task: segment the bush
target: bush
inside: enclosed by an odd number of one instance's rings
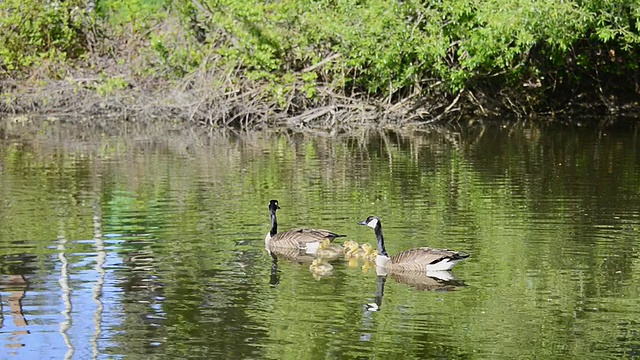
[[[634,0],[485,0],[282,0],[269,2],[245,0],[106,0],[98,2],[98,12],[107,34],[116,34],[134,55],[144,55],[144,74],[180,80],[202,70],[223,72],[231,84],[246,80],[259,85],[279,104],[286,104],[292,93],[297,93],[308,99],[318,96],[320,86],[343,95],[364,94],[379,97],[400,97],[417,92],[428,96],[430,91],[454,95],[463,90],[489,83],[497,88],[522,89],[514,86],[528,83],[550,88],[562,83],[571,86],[600,76],[619,75],[637,68],[639,60],[640,5]],[[52,2],[8,0],[0,3],[0,63],[5,71],[32,66],[42,59],[65,59],[85,51],[83,19],[88,19],[79,0]]]
[[[83,23],[87,18],[84,10],[85,2],[80,0],[56,1],[21,0],[5,0],[0,3],[0,69],[7,71],[19,70],[39,65],[43,61],[50,61],[59,62],[71,57],[76,57],[85,50]]]

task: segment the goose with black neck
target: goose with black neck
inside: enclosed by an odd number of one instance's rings
[[[340,235],[331,231],[322,229],[310,229],[300,228],[278,233],[278,226],[276,212],[280,207],[277,200],[270,200],[269,204],[269,208],[271,220],[271,228],[265,238],[265,246],[267,250],[278,249],[296,249],[303,250],[308,254],[315,254],[322,243],[327,241],[332,242],[337,238],[347,236],[345,235]]]
[[[424,273],[438,271],[446,271],[451,269],[459,262],[469,257],[469,254],[462,252],[443,249],[435,249],[427,247],[423,247],[405,250],[392,257],[386,252],[381,221],[377,216],[369,216],[366,220],[359,222],[359,225],[364,225],[374,229],[376,236],[378,248],[377,252],[376,261],[377,267],[392,272],[419,272]]]

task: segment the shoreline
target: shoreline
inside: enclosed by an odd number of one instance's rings
[[[223,93],[219,91],[204,91],[202,86],[189,88],[184,84],[155,79],[146,81],[154,85],[130,86],[123,89],[115,89],[103,96],[87,85],[79,86],[80,79],[42,81],[40,86],[19,85],[16,81],[0,81],[0,86],[4,91],[4,101],[0,102],[0,117],[62,119],[79,123],[92,119],[132,122],[176,122],[188,125],[241,130],[258,130],[268,128],[285,128],[297,131],[316,131],[330,135],[345,133],[364,128],[393,129],[415,129],[452,124],[469,120],[480,121],[508,120],[512,122],[525,121],[565,121],[572,118],[594,118],[600,121],[604,118],[640,118],[640,104],[594,104],[586,101],[580,104],[571,104],[566,110],[524,114],[506,111],[498,106],[487,108],[495,99],[485,100],[483,105],[470,91],[463,91],[452,100],[443,97],[428,99],[424,97],[409,97],[393,103],[378,99],[363,99],[328,93],[323,94],[321,103],[314,107],[294,107],[292,103],[283,111],[273,104],[259,97],[260,89]]]
[[[636,23],[637,18],[621,5],[580,4],[577,9],[566,4],[540,3],[535,12],[522,11],[518,2],[469,8],[465,2],[454,2],[443,7],[420,3],[376,2],[376,6],[355,7],[340,3],[318,7],[306,2],[251,4],[233,1],[225,5],[196,1],[181,3],[61,3],[53,9],[45,2],[0,4],[0,12],[14,15],[1,23],[0,50],[0,114],[84,118],[99,117],[129,121],[177,121],[196,126],[252,129],[279,127],[337,134],[367,127],[388,128],[420,128],[480,119],[542,120],[580,116],[640,116],[640,73],[637,68],[637,34],[614,31]],[[601,19],[600,7],[607,15],[614,9],[627,16]],[[27,11],[35,21],[21,21]]]

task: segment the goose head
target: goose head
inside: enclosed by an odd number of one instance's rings
[[[378,248],[377,251],[379,258],[389,259],[389,256],[385,250],[384,239],[382,232],[382,228],[380,219],[375,216],[369,216],[367,219],[358,223],[360,225],[365,225],[373,229],[374,229],[376,236]],[[381,266],[381,263],[377,264]]]
[[[281,209],[278,205],[278,201],[276,200],[270,200],[269,205],[270,214],[271,220],[271,225],[272,225],[270,230],[267,234],[265,238],[265,247],[269,248],[268,247],[272,237],[276,235],[277,233],[277,227],[276,210]]]
[[[273,213],[274,212],[280,208],[278,204],[278,200],[270,200],[269,205],[269,211],[270,209]]]
[[[358,223],[360,225],[364,225],[369,227],[375,229],[380,226],[381,223],[379,218],[375,216],[369,216],[367,219]]]

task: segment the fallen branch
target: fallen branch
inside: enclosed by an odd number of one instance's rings
[[[301,71],[302,73],[311,72],[327,63],[332,61],[342,56],[341,55],[340,53],[335,53],[325,58],[319,62],[306,68]]]
[[[445,108],[443,112],[433,118],[429,120],[424,122],[424,124],[428,124],[433,123],[440,120],[441,119],[446,115],[453,111],[457,111],[461,110],[459,108],[453,109],[453,108],[457,103],[459,100],[461,96],[465,91],[464,90],[458,93],[458,94],[452,102]]]

